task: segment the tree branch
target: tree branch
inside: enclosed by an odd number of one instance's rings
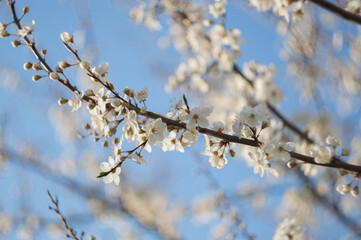
[[[348,21],[361,25],[361,16],[357,15],[347,11],[342,8],[331,3],[325,0],[311,0],[309,1],[316,5],[317,5],[331,12],[347,21]]]

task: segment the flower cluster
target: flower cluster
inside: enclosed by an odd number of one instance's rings
[[[295,22],[299,22],[302,20],[304,9],[304,1],[296,0],[297,1],[283,0],[274,0],[270,1],[254,0],[250,0],[250,5],[254,7],[259,11],[268,11],[272,9],[274,14],[280,17],[283,17],[288,23],[290,19],[289,14],[290,11],[292,14],[292,20]]]

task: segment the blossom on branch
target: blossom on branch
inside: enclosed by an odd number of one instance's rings
[[[118,185],[120,181],[119,174],[121,173],[121,169],[122,168],[118,167],[113,170],[112,169],[117,165],[117,161],[116,161],[111,157],[109,157],[108,162],[103,162],[100,164],[100,168],[102,172],[107,172],[111,171],[109,174],[103,177],[102,178],[105,184],[106,183],[110,183],[114,182],[117,186]]]
[[[22,28],[19,30],[18,31],[18,36],[22,38],[23,38],[27,35],[32,33],[35,27],[35,20],[32,20],[32,23],[24,23]]]

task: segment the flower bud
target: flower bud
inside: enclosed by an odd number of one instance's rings
[[[336,137],[332,136],[329,135],[326,139],[326,143],[334,148],[335,148],[340,145],[340,143],[338,139]]]
[[[59,75],[55,72],[52,72],[49,74],[49,78],[53,80],[59,80],[60,79]]]
[[[72,66],[66,61],[62,61],[58,62],[59,67],[63,69],[68,68],[66,67]]]
[[[3,38],[7,38],[5,37],[10,36],[10,34],[4,29],[5,30],[0,30],[0,37]]]
[[[297,167],[297,163],[291,160],[292,161],[287,162],[287,167],[291,169],[295,167],[296,165]]]
[[[23,15],[24,15],[29,12],[30,9],[29,6],[25,6],[23,9]]]
[[[92,129],[91,128],[89,124],[85,124],[84,126],[83,124],[83,129],[86,130]]]
[[[86,61],[81,61],[79,64],[79,65],[82,69],[89,70],[90,68],[90,63]]]
[[[230,157],[234,158],[236,154],[234,150],[230,149],[229,152]]]
[[[343,195],[348,193],[350,190],[350,184],[344,185],[346,184],[339,184],[336,189],[339,193],[343,194]]]
[[[253,134],[251,130],[249,128],[245,128],[242,132],[243,136],[247,138],[252,136]]]
[[[85,91],[85,95],[90,96],[95,96],[95,95],[92,89],[88,89]]]
[[[115,108],[120,106],[121,105],[121,101],[119,99],[115,99],[115,100],[111,102],[111,106]]]
[[[93,110],[94,109],[96,105],[91,103],[91,105],[90,103],[87,107],[88,110]]]
[[[55,68],[55,71],[58,73],[63,73],[63,71],[61,67],[57,65]]]
[[[34,71],[39,71],[43,69],[39,63],[34,63],[32,67]]]
[[[134,97],[134,91],[131,89],[127,87],[126,87],[123,92],[128,96],[130,97]]]
[[[108,141],[106,139],[102,144],[102,145],[104,148],[108,147]]]
[[[344,156],[349,156],[350,154],[351,149],[349,148],[343,148],[342,151],[341,155]]]
[[[58,101],[59,106],[60,105],[63,105],[67,103],[68,101],[68,100],[61,97]]]
[[[264,129],[269,127],[270,125],[270,121],[268,120],[264,121],[262,123],[261,129]]]
[[[359,189],[358,186],[355,186],[351,191],[352,196],[357,197],[359,193]]]
[[[147,109],[144,105],[140,110],[140,111],[141,114],[145,114],[147,111]]]
[[[26,62],[25,64],[24,62],[23,68],[26,70],[28,70],[32,68],[33,64],[30,62]]]
[[[41,53],[45,58],[47,51],[46,49],[42,49],[41,52]]]
[[[11,42],[12,46],[15,48],[19,46],[20,44],[21,46],[21,42],[17,40],[15,40]]]
[[[61,38],[63,42],[73,43],[73,35],[67,32],[63,32],[62,34],[61,32]]]
[[[40,76],[36,74],[34,76],[33,74],[32,80],[36,82],[37,81],[41,78],[43,77],[41,76]]]
[[[119,142],[119,138],[115,137],[114,139],[113,137],[112,143],[113,145],[117,145],[120,141]]]

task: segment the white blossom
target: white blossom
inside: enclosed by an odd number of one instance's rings
[[[249,126],[250,127],[255,127],[259,126],[262,122],[263,121],[267,120],[267,116],[265,112],[265,109],[263,105],[258,105],[257,107],[251,108],[245,105],[239,115],[239,118],[243,120],[245,124]]]
[[[69,100],[68,103],[72,108],[73,106],[72,112],[77,111],[82,105],[82,99],[84,95],[84,91],[83,90],[79,93],[78,91],[74,91],[75,98]]]
[[[335,148],[340,145],[340,142],[336,137],[332,136],[329,135],[326,139],[326,143],[334,148]]]
[[[285,161],[283,162],[288,162],[291,158],[290,154],[289,152],[294,150],[295,148],[295,144],[290,142],[284,143],[285,142],[272,141],[266,144],[265,150],[269,155],[269,159],[273,161],[278,160]]]
[[[144,88],[142,88],[144,89],[140,91],[136,91],[135,94],[136,99],[141,102],[146,100],[148,96],[148,88],[146,87]]]
[[[196,128],[197,124],[200,127],[204,127],[202,128],[208,127],[209,123],[209,122],[207,118],[210,114],[212,112],[212,108],[204,108],[196,107],[192,109],[191,109],[188,115],[187,113],[186,113],[180,116],[180,119],[184,122],[186,122],[186,125],[187,129],[191,130]]]
[[[354,14],[356,14],[360,15],[361,13],[361,4],[359,0],[353,0],[355,1],[348,2],[346,7],[345,10]]]
[[[159,118],[155,120],[146,125],[145,129],[148,142],[147,140],[147,142],[148,144],[153,145],[160,143],[164,138],[164,131],[166,130],[167,126],[162,120],[163,119]]]
[[[211,13],[214,18],[219,18],[221,16],[225,14],[226,10],[225,8],[227,4],[227,1],[225,0],[216,0],[214,4],[209,5],[209,9],[210,15]]]
[[[139,156],[141,155],[137,153],[133,153],[128,156],[131,160],[132,160],[136,162],[138,164],[144,164],[142,165],[146,166],[146,161],[141,157],[143,156]]]
[[[206,155],[210,157],[209,159],[209,163],[210,163],[212,167],[217,167],[218,169],[222,169],[227,163],[228,162],[226,158],[225,157],[225,151],[221,148],[219,144],[215,143],[212,143],[211,145],[211,141],[206,134],[205,136],[204,134],[206,145],[206,146],[204,150],[202,152],[203,155]]]
[[[253,152],[248,152],[250,159],[248,159],[249,164],[253,166],[255,175],[256,174],[259,173],[261,177],[263,177],[265,173],[270,173],[276,177],[278,177],[278,172],[274,169],[270,167],[270,164],[267,157],[261,149],[257,149]]]
[[[273,240],[287,240],[291,239],[296,240],[307,240],[304,236],[302,228],[295,218],[287,218],[277,227],[276,232],[273,238]]]
[[[105,63],[107,64],[102,64],[97,67],[93,67],[92,70],[93,73],[99,75],[103,77],[106,75],[104,74],[107,74],[109,70],[109,63]]]
[[[137,122],[137,115],[135,111],[133,110],[130,111],[126,108],[127,113],[125,117],[125,121],[126,123],[124,127],[123,128],[123,134],[122,138],[127,140],[128,142],[132,142],[136,139],[138,138],[139,130],[139,126]]]
[[[195,145],[199,136],[199,132],[195,129],[191,129],[193,130],[188,131],[183,134],[182,143],[185,146],[189,146],[187,147],[193,146]]]
[[[115,169],[106,176],[102,177],[104,183],[110,183],[114,182],[117,186],[118,185],[120,181],[119,174],[121,173],[121,169],[122,168],[118,167]],[[108,172],[112,170],[117,164],[117,162],[111,157],[110,156],[108,162],[103,162],[100,164],[100,168],[102,172]]]
[[[26,36],[27,35],[32,33],[35,27],[35,19],[34,21],[33,19],[31,24],[29,23],[24,23],[23,26],[19,31],[18,29],[18,36],[22,38]]]
[[[327,147],[323,146],[313,145],[310,150],[310,153],[312,157],[315,157],[315,161],[316,163],[325,164],[330,163],[332,159],[332,156],[331,149]]]
[[[172,131],[169,133],[169,137],[168,135],[161,144],[162,146],[162,150],[165,151],[173,151],[175,150],[180,152],[184,152],[184,148],[183,148],[182,144],[177,137],[177,133],[176,131]]]

